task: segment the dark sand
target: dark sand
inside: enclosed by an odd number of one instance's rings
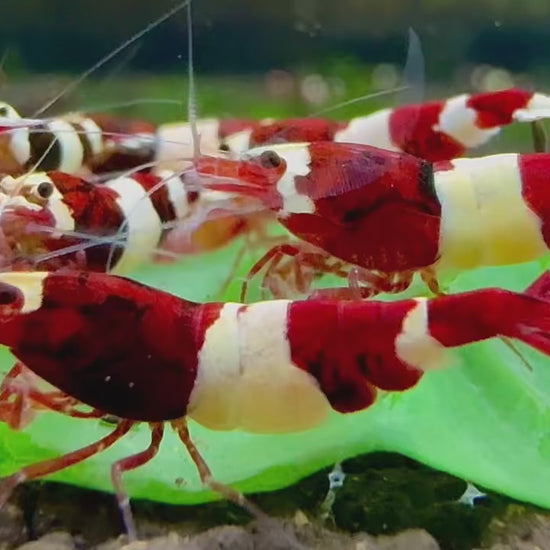
[[[51,483],[35,483],[19,488],[0,514],[0,549],[45,550],[89,549],[178,550],[230,549],[241,550],[317,549],[368,550],[458,550],[476,548],[535,550],[550,549],[550,514],[492,493],[485,498],[476,499],[474,507],[456,501],[466,488],[464,482],[396,455],[380,453],[347,461],[343,466],[347,476],[343,487],[337,491],[331,516],[322,521],[319,507],[327,492],[327,470],[314,475],[293,487],[272,493],[251,496],[273,519],[267,522],[251,521],[247,514],[232,504],[221,502],[200,506],[171,506],[134,500],[133,507],[141,541],[128,544],[124,536],[114,496]]]

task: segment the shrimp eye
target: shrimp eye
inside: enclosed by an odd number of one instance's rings
[[[221,145],[220,143],[219,149],[220,151],[229,152],[230,150],[229,145],[226,143],[222,143]]]
[[[282,162],[281,158],[275,151],[271,150],[267,150],[262,152],[260,156],[260,161],[261,165],[265,168],[276,168],[280,166]]]
[[[52,194],[54,190],[53,186],[50,182],[44,181],[37,186],[36,191],[39,197],[40,197],[44,199],[48,199]]]
[[[0,284],[0,305],[9,305],[15,303],[19,299],[20,295],[20,291],[16,288],[7,284]]]

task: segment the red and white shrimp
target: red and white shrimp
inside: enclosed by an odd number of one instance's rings
[[[193,157],[194,153],[193,135],[192,124],[185,122],[173,122],[159,125],[155,133],[155,145],[154,164],[162,169],[179,169],[182,159]],[[200,137],[200,149],[203,154],[216,155],[221,151],[227,150],[224,144],[226,139],[230,136],[244,130],[248,130],[258,127],[261,122],[250,119],[227,118],[227,119],[206,118],[195,121],[197,133]]]
[[[252,131],[273,122],[271,118],[259,120],[244,118],[204,118],[192,122],[171,122],[158,125],[153,133],[141,132],[135,132],[131,135],[114,140],[106,150],[104,155],[99,155],[92,163],[93,172],[106,172],[114,170],[126,170],[142,166],[147,170],[179,170],[188,158],[192,158],[195,154],[194,134],[193,126],[197,127],[196,132],[200,139],[200,149],[202,154],[217,156],[231,150],[227,140],[232,136],[236,136],[244,132]],[[112,133],[117,131],[111,127]]]
[[[550,117],[550,97],[544,94],[513,88],[506,90],[469,95],[463,94],[447,99],[382,110],[344,122],[315,117],[277,120],[269,119],[255,121],[250,119],[203,119],[196,122],[203,153],[213,155],[223,150],[239,155],[256,146],[275,143],[330,141],[371,145],[389,150],[406,152],[431,161],[441,161],[463,156],[470,149],[482,145],[499,133],[502,126],[517,122],[534,121]],[[165,169],[179,169],[182,159],[193,156],[193,137],[190,123],[176,123],[161,124],[153,133],[136,132],[128,137],[112,141],[111,145],[95,164],[95,171],[122,170],[149,163]]]
[[[91,183],[82,178],[59,172],[37,172],[17,178],[6,176],[0,182],[0,189],[9,196],[4,205],[0,220],[4,236],[9,240],[12,251],[12,261],[24,260],[34,267],[50,269],[73,265],[92,270],[122,272],[131,269],[154,254],[165,231],[165,226],[176,220],[181,220],[189,214],[191,204],[198,194],[186,193],[183,182],[177,174],[171,173],[165,179],[149,174],[136,174],[132,176],[114,178],[103,184]]]
[[[441,161],[463,156],[467,150],[480,146],[499,133],[501,127],[516,121],[534,121],[550,117],[550,96],[520,89],[514,88],[500,91],[468,95],[464,94],[447,99],[380,110],[368,115],[357,117],[345,122],[316,118],[290,119],[260,124],[227,137],[223,143],[224,147],[235,154],[241,154],[253,147],[269,143],[330,141],[366,144],[389,150],[406,152],[430,161]]]
[[[17,111],[11,106],[5,103],[0,103],[0,116],[17,123],[16,127],[3,127],[0,133],[0,172],[6,174],[19,175],[30,170],[58,170],[73,174],[81,173],[85,168],[98,171],[130,167],[148,162],[154,158],[155,125],[144,121],[100,114],[90,115],[71,113],[59,117],[31,120],[22,119]],[[124,156],[117,155],[120,148],[119,143],[124,143]]]
[[[188,191],[187,172],[160,171],[158,175],[142,173],[112,178],[101,184],[68,174],[55,171],[30,173],[17,178],[6,176],[0,180],[0,190],[4,198],[0,215],[0,226],[5,243],[1,251],[5,263],[16,269],[34,268],[49,270],[72,266],[97,271],[127,272],[155,255],[161,246],[173,256],[216,248],[252,227],[262,206],[259,202],[239,195],[233,196],[218,192],[207,192]],[[186,222],[185,232],[171,237],[170,232]],[[215,213],[226,208],[228,213],[220,218]],[[250,218],[242,214],[249,209]],[[165,247],[162,242],[166,236],[168,241]]]
[[[195,153],[194,139],[192,126],[195,125],[197,133],[200,137],[200,149],[203,154],[220,154],[223,150],[223,140],[229,135],[243,129],[255,127],[259,123],[249,119],[199,119],[193,123],[181,122],[166,123],[155,126],[146,122],[105,115],[93,115],[93,120],[107,138],[100,152],[88,160],[88,166],[93,173],[119,172],[134,169],[146,172],[181,169]]]
[[[187,417],[212,430],[243,430],[254,433],[280,433],[306,430],[321,424],[330,412],[351,413],[371,407],[380,391],[404,391],[416,385],[425,372],[446,366],[449,349],[500,336],[517,339],[550,356],[550,273],[546,273],[524,294],[494,288],[429,299],[411,299],[394,302],[317,300],[301,301],[278,300],[247,305],[235,303],[195,303],[108,273],[67,272],[0,273],[0,340],[26,367],[68,396],[91,407],[90,415],[111,414],[121,419],[115,429],[101,440],[66,455],[25,467],[4,479],[0,487],[0,502],[5,502],[16,484],[58,471],[83,460],[117,442],[136,423],[147,422],[151,430],[151,444],[145,450],[113,464],[111,475],[130,535],[136,534],[120,475],[153,459],[160,446],[165,422],[170,422],[187,448],[205,484],[242,504],[247,502],[242,495],[214,481],[211,473],[191,439],[186,424]],[[68,406],[60,412],[77,417],[77,411]]]
[[[287,144],[250,150],[248,163],[257,166],[263,162],[263,171],[246,169],[246,160],[240,165],[220,159],[198,159],[197,168],[203,174],[211,173],[250,183],[246,186],[213,185],[221,190],[246,193],[261,201],[276,214],[279,222],[301,241],[281,245],[269,251],[252,269],[251,276],[268,264],[272,274],[276,274],[283,256],[294,256],[294,279],[307,287],[312,278],[300,278],[299,271],[307,268],[349,276],[352,286],[365,286],[360,291],[365,297],[377,291],[398,291],[408,287],[415,272],[419,272],[434,291],[439,292],[434,272],[443,269],[463,270],[481,266],[513,264],[533,260],[548,252],[550,245],[550,188],[548,184],[550,154],[503,154],[474,159],[460,159],[433,164],[410,155],[383,150],[364,145],[318,142],[309,144]],[[276,284],[272,285],[267,279],[267,286],[278,295]]]

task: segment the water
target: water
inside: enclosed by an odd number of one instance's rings
[[[303,537],[320,516],[319,508],[329,488],[325,470],[295,486],[299,479],[334,462],[372,451],[396,451],[490,487],[488,500],[470,509],[457,502],[466,483],[394,454],[378,454],[342,463],[347,480],[334,496],[332,522],[348,533],[390,534],[411,527],[427,529],[443,548],[469,548],[495,536],[491,518],[497,517],[513,526],[518,516],[544,533],[528,506],[514,504],[510,496],[546,507],[546,444],[530,444],[547,440],[544,357],[526,351],[528,362],[535,364],[536,393],[528,372],[516,377],[520,360],[497,343],[460,356],[465,363],[454,375],[426,378],[418,389],[387,397],[365,413],[335,419],[319,431],[282,436],[210,431],[192,424],[192,434],[217,478],[251,494],[292,485],[282,492],[253,497],[268,514],[294,516],[293,528]],[[503,3],[481,10],[476,2],[381,2],[302,0],[266,3],[240,0],[230,3],[194,0],[194,51],[198,115],[215,117],[280,118],[320,114],[342,121],[381,109],[464,93],[484,92],[514,86],[545,92],[550,38],[544,24],[550,5],[534,0],[526,4]],[[51,116],[74,110],[99,111],[156,124],[187,119],[189,88],[185,10],[171,17],[92,71],[90,67],[171,8],[171,2],[119,2],[111,5],[88,2],[23,3],[4,0],[7,16],[0,19],[0,51],[4,51],[0,89],[3,100],[14,104],[23,116]],[[240,284],[249,267],[268,247],[261,239],[258,247],[247,251],[235,275],[231,268],[242,242],[208,253],[186,257],[176,265],[149,264],[130,275],[191,300],[216,300],[226,277],[231,276],[223,299],[237,301]],[[42,536],[50,528],[38,519],[42,512],[68,532],[81,531],[87,546],[121,532],[115,518],[98,531],[86,512],[66,510],[66,503],[81,499],[86,506],[118,519],[115,502],[83,490],[36,488],[20,490],[13,499],[16,518],[25,515],[28,536]],[[5,475],[29,463],[83,446],[106,434],[113,425],[49,413],[41,416],[23,433],[14,433],[2,424],[4,459],[0,464]],[[131,496],[160,502],[187,503],[210,500],[176,435],[167,435],[157,460],[123,477]],[[138,528],[162,535],[172,529],[187,533],[190,526],[179,524],[181,517],[192,517],[193,528],[247,521],[248,515],[228,505],[213,505],[195,507],[137,506]],[[87,488],[112,490],[108,472],[112,461],[148,446],[148,429],[141,425],[121,445],[55,478]],[[515,124],[469,155],[532,151],[530,126]],[[524,287],[541,267],[511,268],[493,276],[476,273],[458,288],[506,284],[513,273]],[[8,519],[5,524],[18,533],[10,543],[23,543],[18,522]],[[510,414],[508,403],[523,403],[519,414]],[[268,534],[259,543],[265,547],[279,535]],[[421,547],[421,541],[405,539],[404,547]],[[274,240],[285,233],[280,229],[269,229]],[[349,536],[333,545],[354,544]],[[62,512],[52,513],[51,506],[62,506]],[[321,544],[312,535],[307,544]],[[5,372],[11,363],[4,353]],[[140,220],[150,215],[142,209]]]

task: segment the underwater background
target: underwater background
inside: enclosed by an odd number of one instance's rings
[[[246,491],[268,514],[284,519],[286,528],[307,548],[550,548],[550,523],[545,510],[550,507],[550,362],[524,347],[519,348],[534,370],[530,372],[500,341],[475,345],[458,355],[458,369],[435,374],[405,395],[390,395],[371,410],[332,422],[317,432],[287,436],[254,436],[238,433],[209,433],[196,427],[197,443],[204,451],[217,477]],[[404,0],[289,0],[262,2],[251,0],[193,0],[194,63],[199,116],[259,118],[322,115],[342,119],[408,103],[516,86],[545,93],[550,89],[550,2],[543,0],[506,1]],[[94,64],[175,5],[167,0],[23,0],[0,0],[0,97],[28,117],[65,90],[43,116],[75,110],[105,111],[158,123],[186,119],[188,91],[187,36],[185,11],[175,14],[75,84]],[[125,476],[141,534],[154,540],[140,548],[292,548],[277,530],[258,529],[243,510],[223,502],[200,504],[215,498],[202,488],[176,438],[166,437],[160,455],[149,465]],[[64,484],[38,482],[19,488],[0,514],[0,548],[118,548],[125,544],[116,501],[110,492],[109,464],[126,451],[142,447],[147,434],[137,431],[124,444],[54,478]],[[0,472],[5,475],[26,464],[84,445],[108,428],[96,421],[61,418],[52,413],[41,415],[25,432],[13,434],[5,425],[0,427]],[[240,242],[218,252],[184,258],[175,265],[151,264],[132,274],[137,279],[193,300],[217,299]],[[517,290],[525,288],[548,263],[544,260],[518,267],[478,270],[447,282],[452,292],[494,285]],[[530,125],[515,124],[505,128],[497,138],[468,155],[533,151]],[[258,255],[257,251],[249,255],[222,298],[236,301],[242,277]],[[329,494],[329,473],[338,461],[346,475],[342,487]],[[469,500],[466,482],[471,482],[487,495]],[[5,374],[11,365],[7,352],[2,351],[0,367]],[[409,45],[410,28],[418,35],[421,49]]]

